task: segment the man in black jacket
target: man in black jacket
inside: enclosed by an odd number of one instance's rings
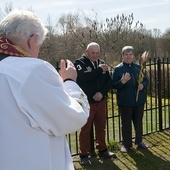
[[[144,105],[146,101],[146,88],[148,84],[148,80],[146,74],[143,74],[142,77],[143,77],[141,82],[137,81],[139,80],[139,75],[141,67],[140,65],[133,62],[134,56],[134,50],[132,46],[125,46],[122,50],[122,54],[123,62],[122,62],[115,67],[112,77],[113,80],[112,87],[117,90],[117,102],[121,116],[122,124],[122,130],[123,144],[121,148],[122,153],[123,152],[128,152],[128,151],[132,146],[132,127],[131,122],[133,122],[135,131],[135,144],[139,147],[145,149],[149,146],[142,142],[142,121],[144,110]],[[139,91],[139,92],[137,95],[137,91]],[[136,96],[138,95],[138,99]]]
[[[107,147],[105,141],[105,137],[106,115],[106,97],[111,87],[111,77],[108,71],[108,67],[103,60],[99,59],[100,52],[100,48],[99,44],[93,42],[89,44],[88,45],[85,52],[79,59],[75,60],[74,64],[77,70],[78,75],[77,80],[78,85],[82,88],[86,95],[87,95],[90,106],[90,115],[86,124],[82,127],[79,138],[80,146],[80,154],[81,164],[86,165],[86,164],[90,164],[89,158],[90,146],[90,131],[93,124],[94,123],[96,135],[96,146],[99,150],[99,156],[101,157],[108,158],[115,157],[115,153],[108,152]]]

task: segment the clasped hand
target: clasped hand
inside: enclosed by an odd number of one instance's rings
[[[103,95],[99,92],[97,92],[93,97],[94,100],[96,101],[100,101],[103,97]]]
[[[108,66],[105,64],[99,64],[99,67],[101,67],[103,71],[104,72],[108,71]]]
[[[138,87],[139,90],[142,90],[144,88],[143,84],[139,84]]]

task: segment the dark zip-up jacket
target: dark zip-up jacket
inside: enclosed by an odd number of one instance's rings
[[[9,55],[1,53],[0,54],[0,61],[9,56]]]
[[[148,79],[145,73],[142,83],[144,87],[143,90],[140,90],[138,99],[136,102],[136,97],[138,85],[138,78],[140,71],[141,66],[140,65],[135,63],[127,64],[123,62],[121,63],[115,67],[112,77],[112,88],[118,90],[116,91],[117,97],[117,101],[118,105],[125,106],[130,106],[143,105],[146,101],[146,88],[148,84]],[[126,72],[130,74],[131,78],[127,83],[124,84],[123,85],[121,81],[122,75],[126,73]]]
[[[103,97],[103,100],[107,95],[107,94],[111,88],[111,84],[112,82],[111,77],[108,71],[104,73],[101,67],[98,67],[99,63],[104,63],[104,61],[99,59],[93,64],[86,55],[82,55],[80,58],[75,60],[74,64],[77,70],[77,75],[78,73],[77,79],[77,83],[82,89],[84,91],[88,98],[89,103],[96,103],[96,102],[93,98],[93,97],[97,91],[98,92],[102,93]]]

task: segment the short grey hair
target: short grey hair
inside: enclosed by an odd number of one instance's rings
[[[95,46],[96,48],[97,46],[100,52],[100,47],[98,43],[94,42],[92,42],[88,44],[86,49],[89,50],[91,50],[89,49]]]
[[[44,40],[47,33],[47,30],[40,20],[33,12],[26,10],[14,10],[5,16],[3,20],[1,20],[0,25],[0,35],[9,39],[15,39],[22,40],[22,38],[24,38],[28,39],[33,35],[35,34],[38,35],[38,43],[41,44],[42,44]]]
[[[131,50],[134,54],[134,50],[133,46],[124,46],[122,49],[122,56],[124,53],[131,52]]]

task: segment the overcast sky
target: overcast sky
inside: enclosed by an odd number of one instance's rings
[[[152,29],[156,28],[161,30],[163,32],[168,28],[170,28],[170,0],[0,0],[0,6],[1,12],[7,4],[12,3],[13,8],[17,8],[26,9],[32,8],[34,11],[41,19],[45,24],[49,15],[53,21],[53,19],[58,19],[62,14],[78,12],[79,11],[83,11],[87,14],[91,13],[92,10],[98,12],[98,18],[104,19],[108,17],[109,18],[113,18],[118,15],[122,15],[123,14],[127,16],[133,13],[134,15],[134,21],[139,21],[144,24],[145,29]]]

